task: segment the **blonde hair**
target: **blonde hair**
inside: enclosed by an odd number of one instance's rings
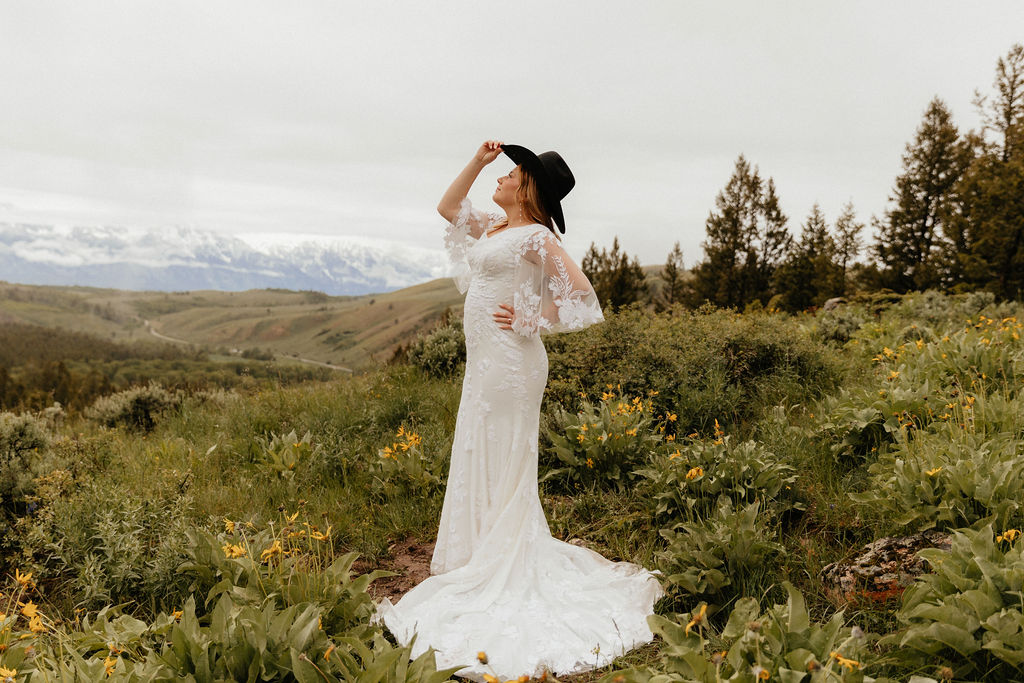
[[[519,164],[520,178],[520,184],[516,192],[517,203],[521,206],[523,217],[531,222],[543,225],[549,229],[555,236],[559,237],[554,228],[553,220],[545,208],[540,196],[540,191],[535,179],[523,166]],[[507,218],[498,222],[494,227],[504,227],[508,223]]]

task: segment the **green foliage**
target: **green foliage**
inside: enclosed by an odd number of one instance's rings
[[[950,552],[931,549],[921,551],[921,556],[931,565],[932,573],[923,575],[904,594],[898,616],[905,629],[886,638],[884,643],[915,652],[925,661],[932,663],[937,659],[952,667],[957,679],[981,675],[987,680],[1019,680],[1024,673],[1024,613],[1022,605],[1022,582],[1024,578],[1024,544],[1018,529],[994,536],[992,528],[987,526],[978,530],[961,530],[954,533]]]
[[[146,432],[151,432],[165,411],[175,408],[181,403],[182,395],[176,392],[170,392],[158,383],[151,382],[144,386],[137,386],[97,400],[87,411],[87,416],[108,427],[121,426]]]
[[[379,497],[390,498],[414,495],[430,497],[442,491],[447,477],[447,458],[438,452],[428,453],[423,447],[421,436],[400,426],[395,436],[397,440],[379,450],[374,466],[373,490]]]
[[[950,434],[924,434],[885,453],[869,467],[870,478],[865,492],[850,495],[857,502],[863,505],[867,513],[885,515],[897,525],[915,530],[930,528],[947,529],[989,523],[1004,527],[1024,521],[1024,442],[1005,434],[991,439],[957,430]],[[1023,406],[1014,405],[1018,415]]]
[[[645,274],[636,256],[631,261],[623,249],[620,253],[620,247],[616,235],[611,251],[602,248],[599,253],[596,246],[593,242],[580,264],[581,269],[591,283],[602,307],[614,310],[633,303],[646,301],[648,297]]]
[[[6,499],[23,492],[32,471],[33,464],[50,445],[51,437],[44,420],[27,413],[19,414],[0,412],[0,506]]]
[[[296,469],[319,457],[323,451],[319,445],[312,442],[311,433],[307,431],[300,439],[296,431],[292,431],[284,435],[271,434],[266,437],[256,437],[260,448],[256,457],[256,462],[259,467],[268,471],[285,480],[292,480],[295,475]]]
[[[801,505],[791,493],[797,478],[794,467],[783,462],[755,441],[733,442],[732,437],[717,433],[714,439],[695,439],[682,443],[671,453],[661,453],[652,459],[648,467],[638,472],[645,480],[640,489],[655,518],[663,522],[686,520],[707,515],[723,504],[739,507],[757,501],[764,507],[772,507],[776,512]]]
[[[784,551],[783,546],[768,538],[768,521],[761,511],[760,503],[752,503],[741,509],[735,509],[723,500],[715,511],[705,518],[677,524],[669,529],[661,529],[660,534],[668,544],[657,556],[659,568],[665,573],[674,593],[689,599],[703,599],[720,606],[737,596],[748,595],[769,575],[768,562]]]
[[[763,612],[754,598],[744,597],[736,602],[721,633],[715,633],[707,624],[706,605],[674,618],[655,616],[649,618],[650,627],[666,643],[656,664],[610,673],[602,679],[602,683],[715,683],[730,681],[755,683],[761,680],[776,680],[792,683],[838,681],[853,683],[876,680],[864,675],[865,657],[870,656],[867,637],[857,628],[844,626],[844,614],[840,611],[823,623],[813,621],[802,594],[789,583],[783,583],[788,595],[787,603],[776,605]]]
[[[675,431],[684,434],[695,430],[709,433],[716,418],[725,424],[749,421],[760,411],[783,400],[798,402],[824,391],[837,381],[839,369],[828,350],[812,341],[793,319],[780,315],[757,314],[743,315],[712,309],[654,314],[633,307],[606,315],[606,321],[576,333],[559,335],[547,340],[549,362],[548,405],[574,406],[582,390],[588,397],[599,397],[610,384],[621,387],[621,395],[652,396],[655,414],[678,414]]]
[[[465,361],[465,338],[461,322],[456,320],[451,321],[440,326],[428,334],[420,337],[412,344],[408,351],[408,358],[411,364],[436,377],[449,377],[459,372]]]
[[[661,440],[660,432],[664,432],[664,425],[658,428],[652,415],[653,403],[650,399],[646,402],[639,396],[618,398],[609,390],[597,404],[584,399],[580,410],[574,414],[556,405],[545,433],[549,445],[545,453],[545,463],[549,468],[540,481],[553,481],[566,490],[594,487],[625,491],[637,479],[636,468],[646,463]]]
[[[377,572],[351,578],[352,553],[328,563],[317,551],[321,539],[310,534],[294,544],[294,517],[289,517],[287,525],[262,554],[258,563],[243,549],[264,546],[272,535],[266,529],[249,535],[237,527],[219,536],[195,530],[189,532],[189,558],[181,570],[195,580],[194,587],[211,585],[204,610],[191,595],[173,612],[161,612],[149,623],[121,613],[121,608],[105,606],[95,615],[62,626],[45,618],[31,626],[12,613],[0,622],[0,631],[14,643],[0,651],[0,666],[49,680],[101,680],[122,681],[163,680],[334,681],[393,681],[397,683],[439,683],[449,679],[454,670],[436,671],[432,650],[411,661],[411,647],[393,647],[369,621],[374,608],[366,587],[385,573]],[[15,594],[20,599],[33,588],[28,581]]]

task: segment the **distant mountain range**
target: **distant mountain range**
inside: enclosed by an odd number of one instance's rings
[[[0,280],[35,285],[79,285],[134,290],[183,291],[206,289],[229,291],[268,288],[321,291],[333,295],[355,295],[391,291],[443,276],[446,272],[446,258],[440,250],[422,249],[385,241],[355,238],[299,237],[292,242],[242,238],[184,227],[146,231],[112,227],[70,227],[49,225],[0,223]]]

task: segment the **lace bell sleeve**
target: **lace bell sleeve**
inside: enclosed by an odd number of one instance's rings
[[[444,239],[445,248],[448,255],[454,280],[459,292],[463,294],[468,290],[472,277],[470,265],[467,259],[467,251],[472,242],[479,238],[481,234],[496,222],[496,217],[492,214],[488,214],[474,208],[468,198],[462,198],[458,214],[446,228]]]
[[[521,258],[517,264],[514,280],[512,330],[524,336],[579,330],[604,320],[597,296],[589,280],[563,249],[557,238],[548,229],[539,229],[525,238],[519,249]]]

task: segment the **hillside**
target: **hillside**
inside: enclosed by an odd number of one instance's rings
[[[101,288],[36,286],[0,283],[0,322],[20,322],[92,333],[120,341],[154,339],[153,332],[173,339],[236,353],[253,349],[269,350],[280,356],[299,357],[360,370],[389,357],[395,347],[438,321],[446,308],[461,310],[461,297],[449,279],[442,279],[382,294],[348,297],[326,295],[315,291],[253,290],[242,292],[197,291],[179,292],[138,292]]]

